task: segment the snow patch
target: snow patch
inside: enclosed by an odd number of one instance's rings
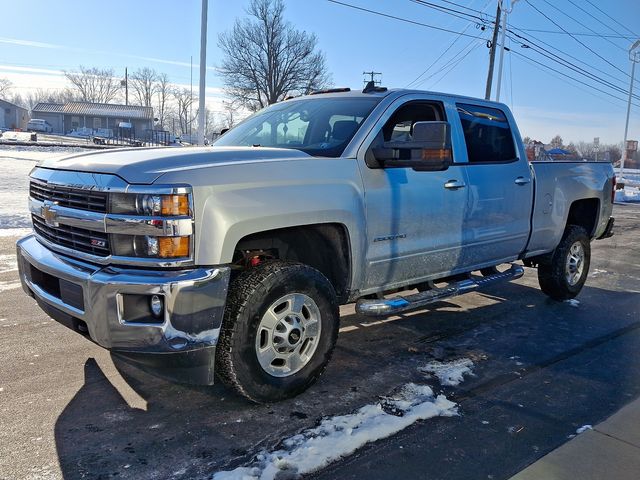
[[[0,238],[5,237],[22,237],[30,234],[34,231],[30,228],[6,228],[0,227]]]
[[[19,282],[4,282],[0,281],[0,292],[2,292],[14,289],[21,287],[21,283]]]
[[[8,255],[4,254],[0,256],[0,273],[10,272],[18,270],[17,262],[17,258],[15,254]]]
[[[579,307],[580,303],[580,301],[576,299],[566,299],[568,300],[564,300],[564,303],[576,308]]]
[[[428,363],[423,367],[419,367],[418,370],[424,373],[435,375],[439,380],[442,385],[451,386],[458,386],[463,380],[464,375],[473,375],[471,368],[474,366],[473,362],[469,359],[463,358],[454,361],[446,362],[432,361]]]
[[[624,189],[616,190],[615,195],[614,201],[618,203],[636,202],[640,202],[640,188],[632,186],[625,185]]]
[[[576,430],[576,434],[581,434],[588,430],[593,430],[593,429],[592,425],[587,425],[584,425]]]
[[[272,480],[284,474],[291,478],[315,471],[342,457],[349,455],[366,444],[393,435],[406,428],[417,421],[439,416],[457,416],[457,405],[442,395],[435,396],[431,388],[427,386],[410,383],[404,386],[398,394],[384,399],[377,403],[364,406],[355,413],[326,418],[316,427],[284,440],[282,449],[272,452],[264,452],[258,455],[251,466],[237,468],[233,470],[216,472],[213,476],[213,480]]]

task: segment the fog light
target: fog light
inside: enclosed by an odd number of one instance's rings
[[[150,301],[150,308],[152,313],[155,317],[159,317],[162,315],[164,308],[163,301],[161,297],[157,295],[152,295]]]

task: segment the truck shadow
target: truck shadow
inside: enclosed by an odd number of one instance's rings
[[[460,302],[435,304],[428,310],[406,315],[394,321],[378,323],[354,315],[343,319],[345,323],[356,327],[340,336],[332,361],[319,383],[297,398],[271,405],[251,404],[220,385],[201,387],[173,384],[148,374],[112,355],[113,362],[122,378],[106,373],[92,357],[84,365],[85,382],[58,417],[55,427],[56,447],[63,478],[206,478],[223,467],[245,462],[260,448],[271,448],[284,438],[302,429],[313,426],[324,416],[350,412],[409,381],[426,382],[416,367],[431,359],[447,359],[470,355],[479,360],[476,376],[466,381],[460,388],[470,389],[515,368],[510,357],[516,356],[523,362],[535,364],[633,323],[630,315],[606,316],[597,306],[606,305],[624,312],[637,311],[640,294],[585,287],[579,308],[550,301],[535,288],[519,284],[505,284],[471,296]],[[128,389],[117,388],[124,378]],[[441,390],[436,382],[433,389]]]

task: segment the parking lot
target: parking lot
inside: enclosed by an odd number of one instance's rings
[[[369,444],[311,476],[317,478],[429,478],[434,479],[507,478],[566,441],[583,425],[597,423],[640,395],[640,253],[637,242],[640,225],[640,204],[615,205],[616,236],[594,243],[590,279],[575,303],[553,303],[538,290],[535,270],[528,269],[523,279],[433,305],[428,309],[377,322],[355,315],[351,306],[342,308],[342,329],[332,361],[319,383],[295,399],[273,405],[253,405],[221,386],[193,387],[168,383],[129,366],[87,340],[49,319],[19,287],[14,257],[15,236],[0,238],[0,478],[137,478],[208,478],[215,472],[253,463],[256,454],[277,448],[283,439],[317,424],[323,417],[346,414],[391,394],[409,381],[427,385],[458,404],[459,415],[418,421],[397,434]],[[458,386],[446,387],[417,370],[431,359],[443,361],[468,357],[474,362],[473,374]]]

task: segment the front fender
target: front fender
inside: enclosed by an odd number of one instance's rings
[[[361,269],[366,236],[364,198],[359,170],[355,159],[308,158],[292,161],[231,165],[196,171],[184,171],[176,177],[183,183],[191,184],[194,190],[195,228],[195,259],[197,265],[217,265],[231,263],[238,242],[248,235],[276,229],[315,224],[337,223],[345,226],[349,236],[352,264],[352,285],[358,285],[362,274]],[[169,181],[163,177],[163,182]]]

